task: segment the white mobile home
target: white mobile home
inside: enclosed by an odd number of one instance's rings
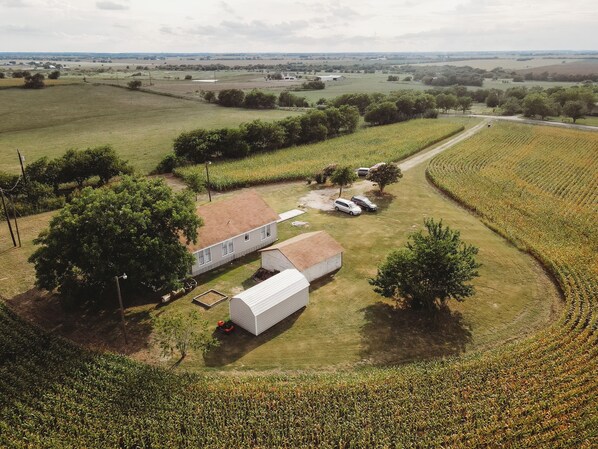
[[[300,272],[294,269],[288,269],[233,297],[229,304],[230,319],[236,324],[256,336],[268,329],[307,305],[309,301],[309,282]]]
[[[247,191],[225,199],[215,201],[198,207],[196,213],[203,220],[203,224],[198,230],[197,242],[187,246],[196,259],[191,271],[192,275],[204,273],[244,255],[248,254],[273,243],[277,238],[277,221],[279,217],[255,191]]]
[[[299,271],[311,282],[341,268],[343,251],[343,247],[325,231],[316,231],[302,234],[267,248],[261,250],[261,256],[262,268],[271,271],[282,271],[286,269],[294,268]]]

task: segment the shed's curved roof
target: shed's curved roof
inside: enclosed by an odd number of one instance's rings
[[[258,316],[269,309],[282,302],[286,299],[304,289],[310,285],[304,275],[295,269],[288,269],[264,281],[257,285],[234,296],[230,301],[239,300],[248,306],[254,316]]]

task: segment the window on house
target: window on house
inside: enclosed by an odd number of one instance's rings
[[[231,240],[228,241],[223,243],[222,246],[222,252],[223,256],[225,256],[234,252],[234,248],[233,241]]]
[[[271,236],[271,225],[267,225],[261,228],[261,236],[262,240],[263,240]]]
[[[248,233],[244,235],[244,239],[245,241],[249,241],[250,239],[250,234]]]
[[[203,265],[211,262],[211,251],[208,247],[208,249],[203,250],[198,253],[198,257],[199,265]]]

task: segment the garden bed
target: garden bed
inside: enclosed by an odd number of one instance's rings
[[[222,293],[213,289],[211,289],[192,298],[192,302],[207,308],[210,308],[229,298]]]

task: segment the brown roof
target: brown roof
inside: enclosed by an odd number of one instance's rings
[[[218,243],[276,221],[280,217],[255,191],[251,190],[230,197],[203,205],[197,207],[196,212],[203,220],[203,225],[198,230],[198,238],[197,243],[188,245],[189,250],[193,252]]]
[[[343,247],[325,231],[317,231],[302,234],[280,243],[261,250],[261,252],[267,251],[278,250],[300,271],[302,271],[344,251]]]

